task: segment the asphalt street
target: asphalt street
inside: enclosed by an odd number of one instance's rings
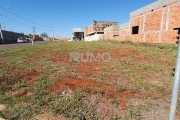
[[[0,50],[10,49],[11,48],[15,48],[23,46],[32,45],[32,43],[30,42],[28,43],[18,43],[8,44],[4,44],[0,45]],[[44,41],[34,41],[34,44],[37,44],[42,42]]]

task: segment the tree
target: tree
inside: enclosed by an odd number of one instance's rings
[[[49,38],[48,37],[47,33],[43,32],[40,36],[45,39]]]

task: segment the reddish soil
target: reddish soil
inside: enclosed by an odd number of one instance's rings
[[[58,54],[54,54],[56,55],[53,55],[52,60],[53,62],[57,62],[61,61],[67,63],[69,62],[69,57],[65,58]]]
[[[4,64],[6,64],[6,62],[0,62],[0,66]]]
[[[34,54],[27,58],[27,62],[28,60],[29,62],[33,60],[33,59],[37,59],[38,58],[44,54],[50,53],[52,51],[48,50],[43,50],[45,51],[38,51]]]
[[[94,53],[94,54],[96,58],[96,55],[100,53],[100,54],[107,53],[111,54],[111,55],[116,57],[118,56],[122,57],[126,57],[130,55],[139,56],[139,54],[132,49],[128,48],[124,48],[124,49],[119,50],[121,49],[104,50],[99,50]],[[62,51],[58,54],[54,54],[52,57],[52,61],[55,62],[61,62],[59,61],[63,62],[68,63],[70,59],[68,53],[67,55],[67,51]],[[83,57],[84,59],[85,61],[87,57],[86,58],[86,54],[85,53]],[[67,57],[64,57],[62,54],[61,56],[62,52],[63,54],[64,52]],[[99,62],[97,61],[91,61],[93,62]],[[86,61],[89,62],[90,62],[90,61]]]
[[[114,98],[121,102],[119,104],[124,113],[125,113],[126,107],[126,99],[131,98],[136,98],[134,97],[142,98],[146,96],[146,97],[150,97],[154,96],[155,93],[157,97],[161,97],[162,96],[162,92],[156,91],[146,91],[142,93],[140,93],[138,89],[136,92],[130,92],[132,91],[126,89],[120,92],[116,85],[110,84],[106,84],[103,82],[99,82],[93,81],[88,79],[89,76],[94,75],[102,71],[101,70],[100,68],[104,65],[112,64],[111,62],[107,63],[99,62],[91,62],[87,61],[89,62],[82,62],[73,65],[74,67],[78,72],[77,72],[79,76],[83,75],[86,77],[80,79],[78,78],[73,78],[75,79],[65,77],[63,78],[58,82],[54,84],[51,88],[52,92],[61,91],[65,91],[69,89],[74,91],[75,90],[79,88],[84,88],[88,89],[90,94],[93,94],[99,92],[103,94],[104,101],[107,102],[108,100]],[[160,60],[156,59],[152,58],[140,57],[140,54],[134,51],[133,49],[129,48],[124,48],[120,49],[104,50],[99,50],[94,53],[95,57],[99,52],[101,54],[106,53],[110,53],[112,57],[116,58],[117,57],[123,57],[134,56],[138,58],[134,59],[140,62],[157,62],[157,60],[161,63],[164,64],[169,64],[168,62],[164,60]],[[62,57],[65,56],[60,54],[62,53],[58,54],[54,54],[52,58],[53,63],[54,62],[60,62],[69,63],[69,56],[67,57]],[[154,75],[148,74],[144,77],[154,79]],[[158,74],[155,77],[158,77],[158,79],[156,78],[156,80],[158,83],[160,78]],[[62,52],[67,55],[67,50],[66,52]],[[86,59],[85,55],[83,59]],[[165,91],[163,94],[167,93]],[[117,78],[119,77],[118,75]]]
[[[131,55],[135,56],[139,56],[139,54],[132,49],[128,48],[126,48],[119,50],[117,49],[111,50],[111,53],[113,53],[113,55],[120,55],[120,57],[127,57]]]
[[[142,57],[138,57],[135,59],[139,62],[145,62],[149,63],[158,62],[162,64],[168,65],[172,65],[172,64],[164,60],[160,60],[156,58],[152,58]]]
[[[79,66],[78,65],[77,69],[81,74],[81,72],[86,73],[92,73],[100,70],[97,68],[98,66],[92,63],[86,62],[88,63],[81,62]]]
[[[165,76],[167,75],[163,75],[160,73],[151,73],[149,72],[145,74],[142,74],[142,76],[146,76],[144,77],[150,80],[162,80],[164,76]]]
[[[19,97],[21,97],[25,96],[29,93],[26,91],[25,91],[21,93],[20,92]]]
[[[177,118],[180,119],[180,114],[178,113],[176,113]]]
[[[55,92],[60,90],[61,91],[67,90],[68,89],[75,90],[79,88],[85,88],[89,90],[91,94],[98,92],[98,91],[101,92],[104,96],[104,97],[108,99],[112,98],[116,98],[120,100],[121,100],[120,106],[123,108],[126,107],[125,102],[125,98],[133,97],[138,96],[140,96],[140,93],[130,93],[130,91],[123,90],[125,91],[121,92],[118,92],[118,88],[116,86],[112,85],[106,85],[105,83],[101,82],[97,82],[90,80],[74,79],[68,78],[64,78],[59,81],[60,82],[55,83],[52,87],[52,91]]]
[[[35,78],[41,74],[42,73],[35,70],[33,70],[24,74],[24,78],[26,79],[27,83],[32,84],[33,83]]]
[[[8,72],[12,72],[17,68],[13,67],[6,70]]]

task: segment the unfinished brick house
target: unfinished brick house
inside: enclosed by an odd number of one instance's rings
[[[100,21],[95,21],[89,26],[84,28],[84,31],[85,41],[89,41],[103,39],[104,37],[104,29],[111,26],[120,24],[117,22]]]
[[[141,42],[162,43],[168,43],[175,44],[177,41],[178,33],[178,29],[180,32],[180,0],[159,0],[155,2],[137,10],[130,13],[130,22],[119,26],[119,30],[118,31],[118,26],[113,26],[106,28],[105,27],[104,34],[105,39],[126,40],[131,40],[134,42]],[[179,28],[175,30],[174,29],[174,28]]]

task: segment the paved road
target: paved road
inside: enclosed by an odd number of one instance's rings
[[[6,49],[19,47],[28,45],[32,45],[31,41],[30,43],[18,43],[10,44],[6,44],[0,45],[0,50],[5,50]],[[34,44],[37,44],[42,42],[44,41],[34,41]]]

